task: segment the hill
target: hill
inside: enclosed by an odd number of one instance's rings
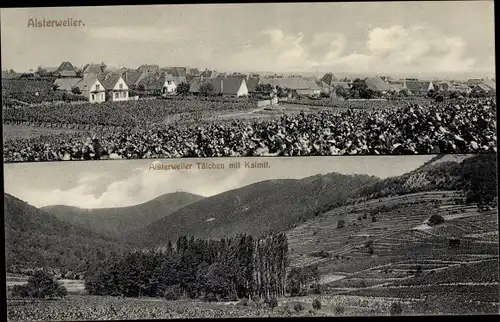
[[[100,233],[115,237],[121,237],[128,233],[132,228],[136,229],[144,227],[153,222],[161,218],[169,216],[172,213],[183,207],[203,199],[204,197],[184,192],[174,192],[176,193],[165,194],[145,203],[128,207],[89,209],[59,205],[43,207],[41,209],[65,222]]]
[[[377,182],[379,178],[363,175],[344,175],[336,173],[331,173],[326,175],[318,175],[298,180],[291,179],[263,181],[207,198],[182,208],[169,216],[156,221],[146,227],[135,232],[135,238],[147,246],[151,246],[164,243],[170,240],[175,240],[178,236],[185,235],[207,238],[215,238],[228,237],[240,233],[246,233],[254,235],[260,235],[272,230],[283,231],[316,215],[318,210],[326,204],[342,204],[353,192],[362,187]]]
[[[34,268],[46,267],[66,271],[81,272],[85,269],[87,262],[102,259],[109,254],[120,252],[126,245],[120,246],[115,240],[61,221],[46,213],[9,194],[4,194],[4,210],[6,265],[7,271],[14,273],[24,273]]]

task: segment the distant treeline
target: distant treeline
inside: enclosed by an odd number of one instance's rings
[[[95,295],[150,296],[150,297],[163,296],[169,299],[185,298],[201,298],[205,300],[235,300],[239,298],[252,298],[257,297],[267,299],[284,295],[286,286],[286,275],[288,264],[288,245],[285,233],[272,233],[259,239],[245,234],[219,240],[208,240],[189,238],[185,236],[179,237],[174,248],[170,241],[167,247],[132,252],[97,263],[89,272],[85,279],[85,286],[88,292]]]

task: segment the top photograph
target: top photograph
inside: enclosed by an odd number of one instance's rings
[[[214,4],[35,8],[1,8],[1,39],[3,146],[3,162],[25,162],[212,157],[447,154],[492,153],[497,152],[494,14],[494,1],[411,2]]]

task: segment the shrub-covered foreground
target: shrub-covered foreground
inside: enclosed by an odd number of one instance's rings
[[[267,317],[312,316],[325,315],[320,311],[309,312],[305,310],[298,313],[290,308],[281,306],[276,308],[236,305],[231,305],[186,301],[170,301],[155,299],[119,298],[107,296],[71,296],[66,299],[55,301],[36,301],[32,303],[8,303],[7,312],[8,321],[46,321],[107,320],[153,319],[188,318],[198,318]]]

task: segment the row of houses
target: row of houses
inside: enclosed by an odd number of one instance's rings
[[[353,82],[347,79],[340,80],[332,73],[325,74],[321,79],[304,77],[295,75],[285,77],[276,75],[263,77],[255,74],[246,75],[237,73],[230,74],[220,73],[210,70],[201,71],[195,68],[183,67],[169,67],[161,68],[157,65],[142,65],[135,69],[122,68],[114,71],[109,71],[104,63],[99,64],[89,63],[78,70],[69,62],[64,62],[53,72],[59,76],[54,82],[54,86],[57,90],[68,91],[78,95],[84,95],[89,102],[120,101],[128,100],[130,91],[141,91],[152,92],[166,96],[176,94],[181,83],[188,84],[190,92],[195,95],[200,93],[203,84],[209,83],[213,94],[240,97],[256,93],[259,85],[265,85],[275,91],[279,88],[291,90],[299,95],[318,96],[322,93],[332,96],[339,88],[350,89]],[[366,77],[363,81],[370,90],[383,93],[405,91],[410,95],[425,95],[432,90],[465,92],[469,93],[474,90],[495,91],[495,82],[488,79],[473,79],[464,83],[423,81],[416,79],[403,79],[397,80],[384,76]]]

